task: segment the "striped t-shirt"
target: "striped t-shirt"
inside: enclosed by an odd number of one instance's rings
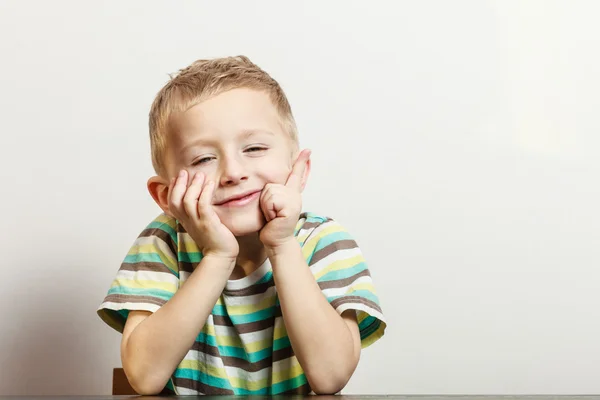
[[[206,394],[267,395],[288,393],[309,394],[311,389],[290,344],[280,309],[269,259],[245,278],[229,281],[193,345],[174,372],[165,389],[176,394]],[[154,312],[169,300],[190,275],[202,257],[196,244],[175,219],[162,213],[141,232],[125,258],[98,312],[99,317],[121,333],[130,310],[143,310]],[[307,263],[327,300],[339,314],[347,310],[356,310],[363,349],[377,340],[384,334],[386,325],[367,265],[359,248],[348,232],[337,221],[310,213],[302,213],[299,219],[295,233]]]

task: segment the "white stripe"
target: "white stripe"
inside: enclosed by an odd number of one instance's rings
[[[312,231],[307,239],[307,241],[312,241],[317,236],[321,236],[321,232],[324,230],[329,228],[333,226],[337,226],[341,227],[341,225],[336,221],[332,220],[330,221],[324,222],[317,226],[313,228],[312,229],[311,227]]]
[[[224,294],[223,296],[228,307],[229,306],[242,306],[255,305],[259,303],[266,298],[275,296],[276,289],[274,285],[267,289],[264,293],[254,294],[256,295],[240,296],[231,296]]]
[[[334,252],[310,266],[311,271],[315,276],[324,269],[336,261],[348,259],[362,254],[360,248],[356,247],[351,249],[341,249]]]
[[[340,296],[345,295],[352,286],[365,283],[372,283],[372,278],[369,276],[362,276],[357,279],[346,286],[337,288],[329,288],[321,291],[327,297]]]
[[[101,304],[98,310],[104,309],[108,309],[117,311],[121,310],[140,311],[145,311],[156,312],[161,306],[151,303],[146,303],[144,302],[140,303],[126,302],[122,303],[110,302],[108,301]]]
[[[200,393],[195,390],[183,387],[177,386],[174,385],[176,394],[179,395],[197,395]]]
[[[337,307],[336,310],[340,316],[344,311],[351,310],[357,310],[362,311],[380,320],[385,323],[386,323],[384,316],[376,310],[362,303],[348,302],[349,303],[344,303]]]
[[[224,369],[227,377],[232,377],[254,382],[268,378],[270,374],[271,368],[270,366],[255,372],[249,372],[237,367],[228,366],[224,366],[222,359],[218,357],[211,356],[211,355],[193,350],[190,350],[185,356],[184,360],[199,361],[211,366],[221,369]]]
[[[171,273],[168,272],[143,270],[135,271],[120,269],[117,274],[116,279],[124,279],[136,281],[143,280],[168,283],[177,286],[179,285],[179,281],[177,277]]]
[[[222,336],[233,337],[239,337],[242,343],[247,346],[252,343],[268,339],[273,338],[273,325],[267,328],[260,331],[251,332],[240,334],[239,335],[235,327],[216,325],[214,327],[215,331],[215,335],[217,338]]]
[[[138,237],[135,242],[134,246],[138,245],[139,246],[145,245],[152,246],[156,247],[175,261],[176,257],[175,255],[169,246],[164,240],[157,236],[149,236],[147,237]]]

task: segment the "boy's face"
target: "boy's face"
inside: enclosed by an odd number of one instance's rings
[[[187,169],[189,176],[188,185],[196,172],[206,173],[207,179],[216,183],[213,201],[213,207],[223,224],[237,237],[257,232],[264,226],[265,220],[259,204],[260,193],[267,183],[285,184],[292,167],[292,155],[294,148],[291,137],[282,128],[278,112],[265,92],[241,88],[221,93],[191,108],[185,112],[172,115],[170,121],[168,143],[165,160],[168,179],[177,175],[181,169]],[[258,191],[249,201],[230,202],[222,204],[226,199]]]

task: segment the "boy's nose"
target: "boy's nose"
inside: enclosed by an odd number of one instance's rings
[[[222,169],[220,179],[220,186],[228,186],[237,184],[243,181],[248,179],[248,177],[244,167],[239,161],[234,158],[226,160],[222,165]]]

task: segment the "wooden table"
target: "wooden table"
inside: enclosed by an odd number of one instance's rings
[[[600,400],[600,395],[470,395],[466,396],[460,395],[351,395],[309,396],[291,395],[289,396],[0,396],[0,400],[100,400],[118,400],[139,398],[156,400],[161,399],[172,399],[170,400],[197,398],[203,400],[272,400],[276,399],[283,400],[311,399],[316,400],[399,400]]]

